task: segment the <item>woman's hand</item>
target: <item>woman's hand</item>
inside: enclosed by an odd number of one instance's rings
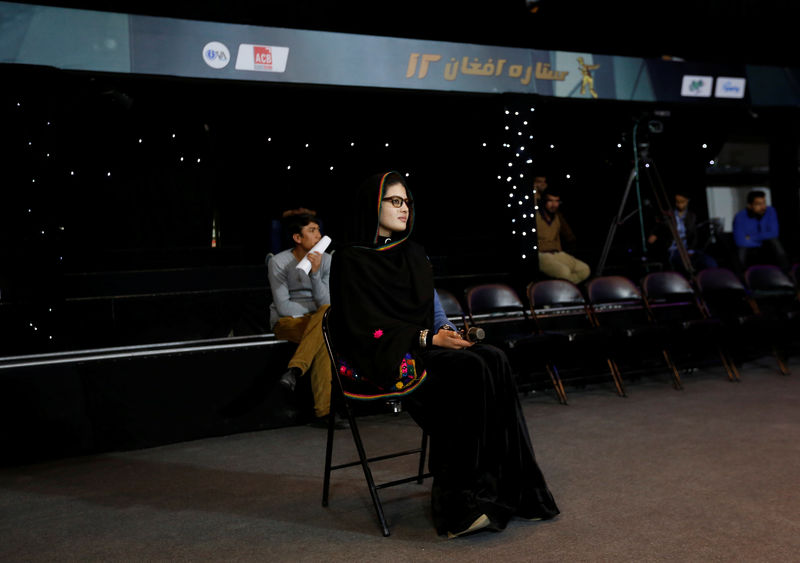
[[[433,337],[432,343],[436,346],[452,349],[463,349],[472,346],[474,343],[462,338],[461,334],[455,331],[447,330],[439,330]]]

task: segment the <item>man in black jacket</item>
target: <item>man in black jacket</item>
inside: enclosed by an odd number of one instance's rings
[[[688,209],[690,199],[685,192],[677,191],[674,197],[674,218],[679,236],[690,257],[692,265],[695,271],[718,266],[714,258],[704,253],[702,249],[698,249],[697,220],[695,213]],[[673,270],[684,271],[683,263],[678,248],[667,223],[669,217],[664,217],[656,223],[655,227],[647,240],[648,244],[652,246],[660,244],[664,246],[669,243],[667,250],[669,264]]]

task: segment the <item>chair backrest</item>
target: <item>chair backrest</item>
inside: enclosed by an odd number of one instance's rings
[[[642,295],[638,288],[628,279],[622,276],[602,276],[591,280],[587,286],[589,301],[593,304],[628,302],[642,301]]]
[[[667,272],[656,272],[646,275],[642,282],[642,290],[645,303],[654,319],[658,322],[668,322],[698,320],[704,318],[705,314],[694,290],[687,279],[681,274],[677,272],[665,271]]]
[[[740,279],[730,270],[726,268],[708,268],[697,273],[698,286],[703,294],[709,294],[719,292],[746,293],[746,288]]]
[[[721,319],[728,319],[743,315],[750,315],[753,311],[749,299],[747,289],[743,283],[734,272],[726,268],[709,268],[698,272],[697,277],[698,288],[703,299],[707,305],[712,316]]]
[[[794,281],[782,270],[778,266],[770,265],[755,265],[748,268],[745,272],[745,281],[750,291],[750,297],[755,301],[757,309],[762,313],[769,315],[782,315],[790,311],[800,311],[800,293]]]
[[[448,290],[437,288],[436,291],[439,297],[440,302],[445,313],[448,317],[452,319],[455,317],[459,318],[466,325],[466,315],[460,303],[454,294]]]
[[[593,316],[600,325],[611,325],[621,328],[625,328],[644,325],[650,322],[649,314],[640,291],[628,278],[621,276],[600,276],[587,284],[587,292]]]
[[[781,270],[778,266],[772,265],[754,265],[745,270],[745,281],[748,287],[752,290],[786,292],[792,295],[797,291],[794,283],[788,275]]]
[[[642,288],[645,299],[651,302],[656,300],[661,301],[679,301],[689,299],[694,299],[694,291],[687,279],[679,272],[657,272],[648,274],[642,281]]]
[[[466,292],[466,298],[468,313],[472,320],[477,315],[507,315],[511,313],[520,313],[525,314],[525,306],[515,290],[506,284],[495,283],[479,285],[469,288]]]
[[[530,283],[527,288],[527,295],[531,308],[531,313],[539,329],[543,331],[565,331],[590,328],[592,324],[586,305],[586,301],[579,288],[574,284],[566,280],[551,279]]]
[[[585,304],[585,300],[578,287],[574,284],[566,280],[543,280],[528,285],[528,297],[532,310],[551,307],[574,306],[581,306]]]

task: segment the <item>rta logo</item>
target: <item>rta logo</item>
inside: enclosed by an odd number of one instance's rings
[[[215,59],[221,61],[227,61],[228,59],[227,55],[221,51],[217,51],[210,49],[206,52],[206,56],[209,61],[214,61]]]
[[[206,44],[203,49],[203,60],[211,67],[217,69],[225,68],[230,61],[230,53],[227,47],[219,42],[213,41]]]
[[[258,67],[271,67],[273,61],[272,57],[272,53],[270,48],[265,46],[254,46],[254,64]]]

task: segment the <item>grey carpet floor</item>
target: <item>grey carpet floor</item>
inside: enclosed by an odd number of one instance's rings
[[[402,485],[381,493],[393,535],[382,538],[359,468],[334,472],[330,508],[320,507],[325,431],[301,426],[181,443],[157,448],[54,461],[35,465],[0,469],[0,560],[5,561],[768,561],[800,561],[800,361],[790,362],[795,375],[781,377],[769,357],[743,366],[741,383],[728,383],[721,368],[701,370],[685,377],[685,390],[674,391],[665,377],[647,377],[628,385],[629,398],[618,398],[606,384],[568,390],[570,406],[559,406],[547,392],[522,397],[538,460],[562,512],[554,521],[534,523],[514,520],[503,533],[483,533],[450,541],[437,536],[432,528],[428,499],[430,483]],[[420,434],[409,417],[367,416],[361,424],[370,452],[416,444]],[[381,463],[375,473],[379,480],[412,473],[415,462],[405,459]],[[348,431],[338,431],[336,457],[340,461],[355,454]]]

